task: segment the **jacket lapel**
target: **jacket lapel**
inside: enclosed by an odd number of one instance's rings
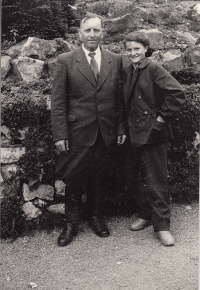
[[[128,101],[131,95],[133,88],[138,77],[139,71],[139,70],[144,68],[148,65],[151,60],[150,59],[146,57],[146,59],[145,57],[141,64],[139,64],[136,70],[136,72],[135,70],[133,74],[133,68],[132,63],[127,69],[127,78],[126,85],[129,89],[127,97],[127,101]]]
[[[112,66],[111,65],[111,60],[108,53],[106,52],[107,51],[101,48],[101,64],[100,75],[98,84],[97,89],[99,89],[103,84],[109,75],[111,71]]]
[[[87,79],[95,88],[96,86],[96,81],[94,77],[93,73],[89,64],[85,55],[84,50],[83,52],[82,48],[79,48],[77,51],[76,61],[77,63],[78,69]]]
[[[126,85],[128,89],[127,100],[128,101],[131,95],[131,93],[133,89],[135,83],[137,79],[138,73],[138,69],[136,69],[136,70],[133,74],[134,67],[133,69],[132,63],[127,69],[127,78]]]

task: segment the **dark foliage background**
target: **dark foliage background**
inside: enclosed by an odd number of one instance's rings
[[[2,0],[2,40],[5,40],[14,42],[18,42],[28,37],[34,36],[39,37],[45,39],[52,39],[58,37],[63,37],[65,32],[68,27],[75,25],[75,21],[70,8],[67,4],[73,5],[76,0],[39,0],[35,1],[31,0],[22,0],[18,1],[12,0]]]
[[[18,135],[18,130],[28,127],[28,130],[25,134],[25,139],[21,143],[26,149],[26,153],[20,160],[18,164],[19,168],[18,175],[23,181],[28,183],[32,179],[40,180],[42,175],[42,182],[54,185],[54,175],[56,154],[52,138],[52,131],[50,111],[47,107],[47,100],[49,96],[48,94],[51,86],[51,79],[46,79],[36,83],[27,85],[23,83],[18,83],[14,88],[12,83],[3,83],[2,88],[2,125],[5,125],[11,129],[12,139],[13,144],[19,144]]]

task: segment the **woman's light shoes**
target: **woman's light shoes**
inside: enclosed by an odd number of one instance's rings
[[[156,237],[158,238],[163,245],[168,246],[172,246],[176,243],[175,242],[174,238],[169,231],[157,231],[159,232],[155,232]],[[138,218],[131,224],[130,229],[130,230],[137,231],[141,230],[148,226],[152,224],[150,220],[146,220],[139,218]]]
[[[136,231],[141,230],[148,226],[152,224],[150,220],[146,220],[139,218],[138,218],[131,224],[130,229],[131,230]]]
[[[174,238],[169,231],[157,231],[159,232],[155,232],[156,237],[158,238],[163,245],[168,246],[172,246],[176,243],[175,242]]]

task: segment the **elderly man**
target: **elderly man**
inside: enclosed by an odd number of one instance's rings
[[[105,237],[109,236],[109,231],[100,214],[101,197],[105,189],[105,178],[115,158],[116,144],[120,145],[124,143],[126,137],[121,75],[122,63],[121,57],[105,50],[98,45],[103,36],[102,20],[97,17],[86,17],[81,20],[79,34],[83,46],[69,53],[64,53],[58,56],[52,92],[52,122],[54,139],[56,147],[60,152],[56,172],[57,177],[66,183],[65,202],[66,223],[64,228],[58,239],[59,246],[65,246],[70,243],[77,232],[78,209],[81,202],[83,186],[87,186],[88,191],[87,198],[89,220],[89,224],[94,232],[101,237]]]

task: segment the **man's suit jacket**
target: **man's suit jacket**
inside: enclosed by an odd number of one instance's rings
[[[82,48],[81,47],[69,53],[64,53],[58,56],[52,91],[51,103],[52,113],[52,124],[54,141],[69,139],[70,144],[82,146],[92,146],[95,142],[99,129],[107,146],[116,142],[117,135],[125,134],[125,127],[124,104],[122,82],[122,61],[120,56],[102,49],[101,65],[99,81],[96,83],[93,73]]]
[[[173,138],[173,137],[169,121],[185,102],[186,96],[183,87],[161,66],[147,58],[145,58],[134,73],[132,64],[123,72],[124,84],[124,91],[125,103],[130,142],[132,147],[135,148],[141,145],[161,142],[165,142]],[[159,122],[155,119],[159,116],[163,117],[165,123]]]

